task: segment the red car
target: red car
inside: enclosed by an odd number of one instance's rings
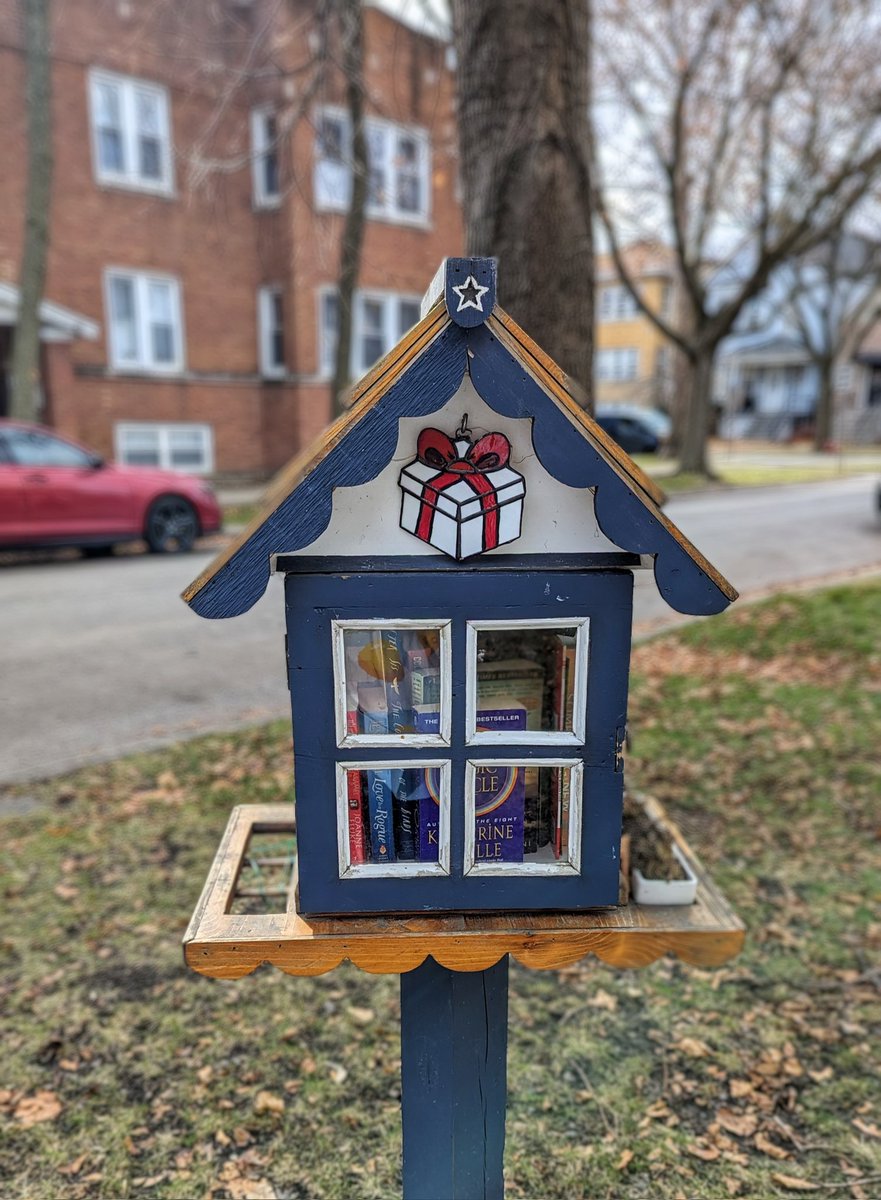
[[[0,548],[29,548],[53,546],[77,546],[92,554],[108,553],[115,543],[143,537],[153,553],[188,552],[198,536],[220,530],[222,522],[220,507],[210,485],[195,477],[160,469],[122,466],[108,463],[98,455],[44,428],[8,420],[0,420]]]

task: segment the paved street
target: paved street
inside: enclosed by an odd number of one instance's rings
[[[287,713],[283,661],[283,607],[280,581],[274,578],[264,599],[248,614],[230,621],[205,621],[192,614],[177,596],[211,557],[204,553],[176,559],[139,556],[93,561],[79,560],[0,567],[0,729],[0,782],[45,777],[80,765],[204,732],[253,723]],[[832,482],[684,496],[671,501],[667,512],[745,596],[777,586],[881,565],[881,525],[872,510],[873,479],[865,477]],[[639,630],[654,628],[676,618],[658,597],[648,571],[639,580],[636,611]]]

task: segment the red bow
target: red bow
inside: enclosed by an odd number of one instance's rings
[[[464,456],[460,457],[453,440],[443,432],[434,428],[426,428],[419,433],[417,444],[417,457],[423,463],[435,469],[456,472],[461,474],[484,473],[506,467],[512,449],[506,436],[498,432],[487,434],[469,447]]]

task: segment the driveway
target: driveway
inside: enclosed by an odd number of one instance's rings
[[[0,568],[0,728],[0,783],[46,777],[75,767],[209,731],[229,729],[285,715],[289,711],[284,664],[283,596],[280,580],[273,579],[263,600],[245,616],[212,622],[196,617],[178,595],[213,556],[203,552],[180,558],[143,556],[16,565]],[[865,477],[787,487],[701,493],[674,498],[667,507],[671,517],[745,596],[784,586],[881,566],[881,528],[872,510],[873,479]],[[666,626],[678,620],[657,595],[649,572],[639,573],[636,615],[638,633]]]

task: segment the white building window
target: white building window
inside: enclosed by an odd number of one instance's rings
[[[632,380],[636,379],[638,375],[638,350],[634,348],[609,348],[598,350],[596,356],[596,376],[599,381],[614,382]]]
[[[92,71],[89,77],[90,107],[95,177],[99,182],[140,190],[169,194],[173,185],[170,123],[168,93],[164,87],[137,79],[100,71]]]
[[[605,286],[601,289],[598,310],[598,319],[603,322],[630,319],[638,315],[639,310],[636,302],[629,290],[623,285]]]
[[[183,342],[179,280],[170,277],[112,269],[106,272],[106,303],[110,361],[113,369],[166,373],[183,369]]]
[[[271,109],[262,108],[251,111],[251,141],[253,194],[254,206],[260,208],[277,207],[280,202],[279,139],[277,114]]]
[[[283,290],[279,287],[268,286],[260,288],[258,295],[258,331],[261,374],[265,377],[274,378],[283,377],[286,373],[284,326],[284,309]]]
[[[208,425],[179,423],[163,424],[151,422],[133,423],[126,422],[115,425],[115,450],[117,461],[123,464],[159,468],[199,474],[211,473],[214,464],[212,427]]]
[[[363,374],[391,349],[420,318],[420,300],[392,293],[359,291],[355,294],[352,332],[351,373],[356,378]],[[334,291],[326,290],[320,293],[319,302],[320,337],[320,370],[325,377],[333,374],[339,323],[338,299]]]
[[[368,217],[402,223],[424,224],[429,218],[429,172],[430,146],[427,132],[423,129],[401,126],[375,117],[365,121],[369,169],[367,208]],[[327,109],[319,111],[316,122],[315,163],[313,180],[315,204],[319,210],[343,211],[348,207],[351,193],[351,132],[348,114],[341,110]]]

